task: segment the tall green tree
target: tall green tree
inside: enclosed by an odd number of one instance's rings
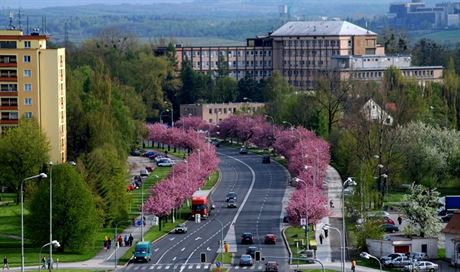
[[[96,206],[91,192],[82,177],[73,166],[66,164],[54,165],[52,169],[53,213],[53,239],[59,241],[61,246],[57,250],[62,252],[70,250],[82,252],[89,247],[94,245],[96,232],[101,225],[100,220],[96,211]],[[26,225],[27,237],[37,245],[41,245],[49,242],[49,192],[50,188],[48,180],[42,180],[34,192],[30,202],[26,202],[30,213],[26,218]],[[51,178],[51,173],[47,175]]]
[[[43,165],[49,161],[49,155],[48,153],[50,149],[49,142],[46,136],[41,130],[36,120],[32,119],[31,120],[21,119],[18,127],[12,128],[5,131],[0,137],[0,169],[0,183],[12,189],[16,194],[16,201],[19,205],[20,199],[20,193],[21,183],[25,178],[39,174]]]

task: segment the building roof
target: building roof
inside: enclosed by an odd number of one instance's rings
[[[320,35],[324,36],[353,35],[378,35],[373,32],[368,30],[346,21],[293,21],[285,24],[273,32],[270,36],[305,36]]]
[[[444,233],[451,234],[460,234],[460,210],[456,210],[446,226],[443,230],[442,232]]]

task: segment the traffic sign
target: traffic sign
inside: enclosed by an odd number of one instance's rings
[[[305,218],[301,218],[300,221],[300,225],[302,226],[306,226],[307,224],[307,219]]]
[[[221,262],[216,262],[215,266],[216,264],[216,267],[220,267],[221,266]]]

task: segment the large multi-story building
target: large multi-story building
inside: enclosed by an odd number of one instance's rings
[[[269,77],[275,72],[279,73],[292,85],[300,89],[310,89],[314,88],[316,78],[318,73],[328,70],[337,70],[346,69],[345,73],[350,73],[351,65],[346,66],[338,66],[337,58],[352,58],[354,62],[361,58],[363,62],[376,59],[385,60],[398,68],[409,69],[413,72],[403,74],[425,81],[438,80],[442,75],[442,67],[416,67],[398,66],[398,60],[390,56],[385,56],[384,48],[377,43],[377,34],[361,27],[345,21],[296,21],[287,23],[268,35],[247,39],[246,46],[217,46],[183,47],[177,44],[176,51],[178,70],[185,61],[190,63],[194,70],[213,75],[217,74],[222,67],[228,68],[229,75],[239,80],[245,76],[249,76],[257,80]],[[366,67],[374,72],[382,74],[389,66],[382,65],[375,62],[368,62]],[[433,76],[417,77],[419,70],[421,75],[427,73]],[[166,48],[159,48],[156,53],[163,53]],[[352,77],[357,80],[365,79],[360,77]],[[376,65],[370,68],[371,63]],[[373,80],[382,80],[377,77]]]
[[[203,104],[180,104],[180,116],[183,117],[191,116],[198,117],[207,122],[216,124],[226,118],[239,112],[244,112],[252,114],[259,111],[263,109],[265,105],[264,103],[245,102],[241,103],[225,103]]]
[[[65,68],[65,48],[53,49],[47,48],[47,36],[36,33],[26,35],[20,30],[0,30],[0,132],[6,128],[17,126],[20,118],[35,118],[48,138],[51,146],[50,159],[56,163],[66,162],[66,101]]]

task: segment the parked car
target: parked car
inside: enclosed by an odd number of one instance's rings
[[[255,252],[257,251],[257,247],[253,246],[249,246],[246,251],[246,254],[250,255],[253,258],[255,258]]]
[[[143,156],[145,157],[149,157],[156,154],[154,151],[148,151],[144,153]]]
[[[149,175],[149,171],[146,169],[141,169],[140,172],[140,176],[143,177],[147,177]]]
[[[170,167],[174,165],[175,164],[174,161],[168,158],[163,158],[165,159],[160,160],[157,162],[157,166],[162,167]]]
[[[141,156],[141,151],[139,150],[132,150],[130,153],[131,156]]]
[[[269,271],[275,271],[275,272],[279,271],[279,266],[277,262],[275,261],[268,261],[265,265],[265,270],[266,272]]]
[[[227,203],[227,207],[230,208],[236,208],[237,206],[236,200],[234,199],[230,199]]]
[[[394,258],[405,256],[405,254],[403,253],[392,253],[385,256],[382,256],[380,259],[381,262],[384,263],[391,260],[396,259]]]
[[[248,154],[248,151],[246,147],[241,147],[239,153],[242,154]]]
[[[253,260],[251,256],[247,254],[242,254],[244,255],[241,255],[239,263],[240,266],[252,266],[253,264]]]
[[[404,266],[404,271],[408,271],[410,272],[415,271],[419,272],[426,271],[433,272],[438,270],[439,268],[438,264],[433,263],[428,261],[421,261],[408,265]]]
[[[410,252],[412,253],[407,253],[406,256],[411,259],[413,259],[417,261],[419,261],[426,260],[427,258],[427,254],[422,252]]]
[[[169,158],[163,155],[156,155],[155,157],[154,155],[154,159],[157,163],[158,162],[164,159],[165,159]]]
[[[396,226],[392,224],[384,224],[380,225],[380,227],[384,232],[389,233],[393,233],[399,231],[399,228]]]
[[[227,192],[226,199],[227,203],[230,199],[234,199],[236,202],[237,196],[238,195],[234,192],[229,192],[228,194]]]
[[[390,260],[384,263],[384,265],[391,268],[393,267],[397,267],[401,268],[405,266],[410,264],[411,260],[407,257],[405,256],[401,256],[391,260]]]
[[[266,234],[264,239],[264,243],[267,244],[276,244],[276,235],[274,234]]]
[[[390,217],[390,214],[388,212],[384,211],[370,211],[372,212],[368,212],[368,217],[373,217],[377,218]]]
[[[187,224],[182,224],[184,223],[176,225],[175,229],[174,227],[174,232],[177,233],[186,233],[188,229],[186,225]]]
[[[217,147],[221,146],[220,145],[220,141],[215,139],[213,139],[212,141],[211,139],[211,144]]]
[[[394,219],[393,221],[390,217],[384,216],[384,223],[386,224],[390,224],[395,225]]]
[[[255,243],[253,241],[253,237],[252,233],[248,232],[246,232],[242,234],[241,239],[241,243],[244,244],[251,244]]]

